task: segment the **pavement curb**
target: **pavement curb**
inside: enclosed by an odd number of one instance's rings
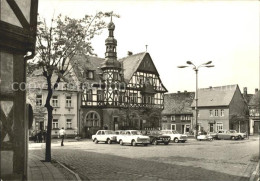
[[[78,174],[73,171],[67,167],[63,164],[56,160],[54,160],[64,168],[70,172],[76,177],[77,181],[82,181]]]
[[[259,178],[259,165],[260,164],[259,161],[255,170],[250,177],[250,180],[248,181],[260,181],[258,180],[260,179],[255,177],[258,175]]]

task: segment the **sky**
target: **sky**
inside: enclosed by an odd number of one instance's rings
[[[201,88],[238,84],[242,93],[244,87],[247,87],[248,93],[254,93],[256,87],[259,89],[259,43],[260,3],[257,1],[195,1],[177,1],[171,0],[165,1],[145,0],[141,1],[133,0],[120,1],[82,0],[39,0],[39,5],[38,9],[39,15],[48,21],[59,14],[66,15],[75,18],[81,18],[88,14],[94,14],[99,11],[113,12],[120,15],[120,18],[112,18],[115,25],[114,35],[118,42],[117,49],[118,58],[126,57],[129,50],[135,54],[146,51],[146,45],[148,45],[147,50],[151,57],[156,67],[162,81],[169,93],[175,93],[178,91],[195,91],[195,73],[191,67],[180,69],[176,66],[185,65],[187,61],[191,61],[197,66],[209,61],[216,67],[210,68],[200,67],[198,75],[198,87]],[[94,38],[92,43],[96,54],[100,57],[104,59],[105,49],[105,40],[109,34],[106,28],[102,34]],[[111,18],[107,18],[108,23]]]

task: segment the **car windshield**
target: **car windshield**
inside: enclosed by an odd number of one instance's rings
[[[172,134],[172,132],[170,131],[163,131],[160,133],[165,134]]]
[[[180,134],[176,131],[172,131],[173,134]]]
[[[232,133],[236,133],[236,130],[231,130],[228,132]]]
[[[153,131],[152,134],[160,135],[163,134],[159,131]]]
[[[141,132],[137,131],[131,131],[131,134],[134,135],[141,135]]]
[[[105,131],[105,134],[115,134],[115,132],[113,131]]]

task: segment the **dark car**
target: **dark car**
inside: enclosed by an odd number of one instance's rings
[[[157,145],[160,143],[164,143],[162,144],[168,145],[171,139],[171,137],[169,136],[163,135],[160,131],[156,130],[157,131],[152,130],[154,131],[144,131],[146,132],[145,134],[147,137],[148,135],[150,139],[150,143],[152,144]]]

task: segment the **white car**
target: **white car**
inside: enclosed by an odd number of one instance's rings
[[[200,134],[202,135],[198,135],[197,138],[198,141],[206,140],[211,141],[213,140],[213,137],[209,134]]]
[[[122,132],[120,133],[122,134],[117,135],[117,140],[119,141],[120,145],[129,144],[133,145],[131,146],[136,146],[138,144],[144,144],[142,145],[147,146],[150,142],[150,138],[147,136],[142,135],[140,131],[134,130],[127,130]]]
[[[94,143],[95,141],[96,145],[98,142],[104,142],[110,144],[113,142],[116,142],[117,139],[116,138],[117,136],[114,131],[110,130],[98,130],[96,134],[94,135],[92,135],[92,139]]]
[[[182,142],[183,142],[183,143],[187,141],[187,135],[181,134],[174,130],[163,130],[160,132],[164,135],[170,136],[171,137],[171,141],[176,142],[174,143]]]

